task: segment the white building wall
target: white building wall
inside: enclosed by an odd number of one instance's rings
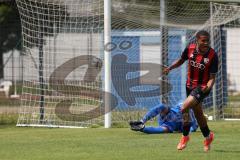
[[[46,42],[44,46],[44,73],[45,79],[48,79],[51,74],[55,68],[74,57],[90,53],[95,56],[100,57],[101,53],[103,49],[101,45],[103,40],[101,34],[92,34],[92,37],[88,34],[77,34],[63,33],[56,36],[57,37],[52,37],[46,38]],[[240,65],[239,67],[240,59],[240,29],[227,29],[227,69],[228,77],[232,84],[233,85],[228,88],[235,89],[240,92]],[[23,65],[20,55],[18,51],[14,51],[14,60],[15,76],[16,80],[21,80],[23,76],[25,79],[38,81],[38,70],[37,68],[39,64],[38,57],[38,48],[34,48],[27,50],[23,58]],[[141,49],[141,60],[144,62],[159,63],[159,53],[160,49],[159,45],[142,45],[140,49]],[[4,79],[8,80],[12,80],[12,74],[13,76],[12,67],[13,66],[10,52],[4,54],[4,61],[5,65],[4,70]],[[68,78],[81,80],[83,76],[84,72],[82,71],[87,68],[83,66],[70,74],[69,74]],[[22,74],[22,67],[24,67],[24,71]]]
[[[227,44],[227,69],[228,77],[232,84],[231,86],[228,86],[232,89],[236,89],[239,93],[240,91],[240,29],[227,29],[227,40],[226,38]]]

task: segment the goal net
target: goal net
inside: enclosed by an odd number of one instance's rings
[[[186,97],[185,89],[186,73],[186,63],[180,68],[174,70],[167,76],[162,76],[162,70],[163,66],[169,65],[180,56],[187,44],[195,41],[194,37],[197,31],[203,29],[208,31],[211,35],[211,45],[217,52],[220,60],[216,83],[212,93],[204,100],[204,106],[208,115],[214,118],[223,118],[225,109],[228,104],[228,87],[227,52],[234,54],[237,50],[228,51],[227,45],[233,46],[237,42],[232,39],[228,42],[228,38],[236,37],[233,32],[239,32],[239,15],[240,10],[239,6],[197,1],[179,0],[158,1],[151,0],[147,1],[135,0],[111,0],[111,43],[104,44],[104,4],[104,0],[16,0],[21,17],[24,52],[24,82],[21,97],[21,108],[17,126],[77,127],[86,127],[104,124],[104,113],[111,112],[112,123],[126,123],[130,120],[140,119],[147,110],[160,103],[165,103],[171,107],[183,101]],[[107,50],[111,55],[111,59],[109,63],[111,70],[111,93],[107,92],[103,89],[109,80],[105,80],[104,70],[106,66],[104,54]],[[103,101],[105,94],[112,98],[110,102]],[[105,110],[106,104],[110,105],[110,110]],[[227,36],[232,34],[232,37]]]

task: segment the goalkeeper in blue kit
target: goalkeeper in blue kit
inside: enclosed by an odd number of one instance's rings
[[[160,104],[154,107],[147,112],[140,121],[130,121],[129,125],[130,123],[131,130],[135,131],[139,131],[150,134],[170,133],[177,132],[182,132],[183,130],[183,121],[181,109],[182,103],[179,104],[173,107],[168,107],[163,104]],[[190,110],[190,114],[191,122],[190,121],[191,126],[190,130],[191,132],[195,132],[197,130],[198,126],[196,119],[192,110]],[[145,122],[157,116],[158,116],[158,125],[160,125],[155,127],[151,126],[145,126]]]

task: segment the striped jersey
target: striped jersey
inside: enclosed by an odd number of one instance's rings
[[[218,70],[218,57],[215,51],[211,48],[204,54],[199,53],[197,49],[197,45],[195,44],[190,44],[190,45],[186,47],[181,56],[182,59],[186,61],[187,59],[188,61],[188,69],[186,86],[191,89],[193,89],[199,86],[203,87],[202,88],[206,87],[207,84],[210,78],[210,74],[216,74]]]

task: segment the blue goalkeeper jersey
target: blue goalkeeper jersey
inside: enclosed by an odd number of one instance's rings
[[[163,114],[163,110],[168,109],[165,105],[161,104],[158,105],[153,108],[148,112],[145,115],[142,120],[144,124],[145,123],[149,120],[157,116],[158,116],[158,122],[159,126],[163,126],[168,128],[170,132],[177,131],[182,131],[183,123],[181,108],[182,104],[181,103],[173,107],[170,108],[169,107],[169,112],[165,115]],[[191,131],[195,131],[198,127],[198,125],[194,115],[193,111],[190,109],[191,125]]]

